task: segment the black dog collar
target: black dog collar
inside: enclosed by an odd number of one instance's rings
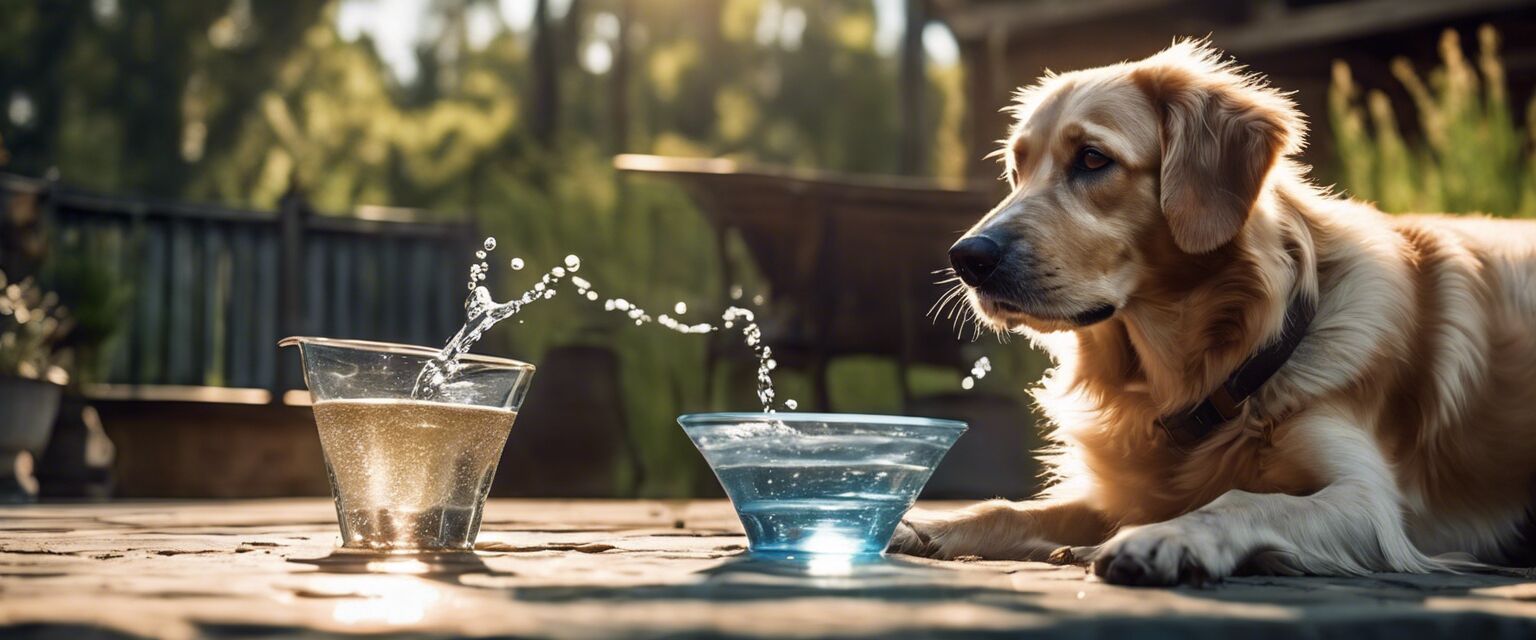
[[[1288,306],[1284,327],[1278,340],[1249,357],[1213,392],[1202,401],[1188,410],[1159,418],[1156,422],[1169,436],[1176,445],[1182,448],[1195,445],[1224,424],[1240,415],[1242,407],[1285,363],[1305,336],[1316,311],[1316,302],[1309,296],[1297,296]]]

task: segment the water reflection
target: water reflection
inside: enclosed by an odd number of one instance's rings
[[[469,574],[507,575],[489,568],[479,556],[471,552],[447,552],[392,554],[338,550],[327,556],[318,558],[291,558],[292,562],[316,566],[318,570],[305,585],[302,594],[308,597],[336,599],[331,612],[333,621],[346,626],[410,625],[422,622],[432,614],[450,608],[455,598],[453,588],[462,584],[462,577]]]
[[[759,581],[770,578],[808,586],[837,588],[910,579],[933,580],[936,571],[944,571],[931,565],[896,557],[873,554],[774,554],[754,553],[734,557],[699,573],[710,582]]]
[[[348,599],[336,603],[332,612],[333,619],[339,623],[349,625],[382,624],[401,625],[422,622],[429,610],[443,599],[443,591],[430,583],[413,577],[385,576],[349,576],[326,579],[338,583],[330,585],[344,590]]]

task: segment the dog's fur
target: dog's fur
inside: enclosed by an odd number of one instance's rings
[[[1522,551],[1536,460],[1536,225],[1491,219],[1390,216],[1314,187],[1289,157],[1301,148],[1305,123],[1288,99],[1198,42],[1183,42],[1142,61],[1048,77],[1018,95],[1015,126],[1003,152],[1012,192],[969,232],[1007,238],[1008,257],[983,285],[967,289],[970,303],[995,329],[1028,334],[1057,362],[1035,393],[1056,445],[1045,454],[1053,481],[1038,502],[985,502],[955,513],[914,515],[898,531],[892,550],[931,556],[1092,562],[1095,572],[1111,582],[1156,585],[1224,577],[1241,569],[1304,574],[1353,574],[1376,571],[1424,572],[1516,560]],[[1153,421],[1202,400],[1244,360],[1279,336],[1289,302],[1300,295],[1316,300],[1316,317],[1292,357],[1242,409],[1242,415],[1186,452],[1174,447]],[[1089,145],[1112,161],[1095,172],[1074,165]]]

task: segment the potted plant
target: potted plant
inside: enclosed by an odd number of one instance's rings
[[[72,324],[55,294],[43,292],[31,279],[11,283],[0,271],[0,502],[29,502],[35,500],[39,488],[33,473],[34,462],[47,444],[58,407],[63,387],[68,381],[66,370],[69,354],[61,345]]]

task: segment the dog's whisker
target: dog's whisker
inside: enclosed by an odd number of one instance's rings
[[[953,319],[959,314],[961,309],[968,306],[964,298],[964,292],[960,291],[951,299],[948,311],[945,317],[949,319]]]
[[[945,293],[933,304],[925,315],[925,317],[931,317],[935,324],[939,317],[943,312],[944,306],[955,299],[961,294],[961,288],[958,286],[951,288]]]
[[[957,339],[962,338],[966,329],[974,322],[974,312],[969,305],[963,303],[951,313],[951,328],[955,331]]]

